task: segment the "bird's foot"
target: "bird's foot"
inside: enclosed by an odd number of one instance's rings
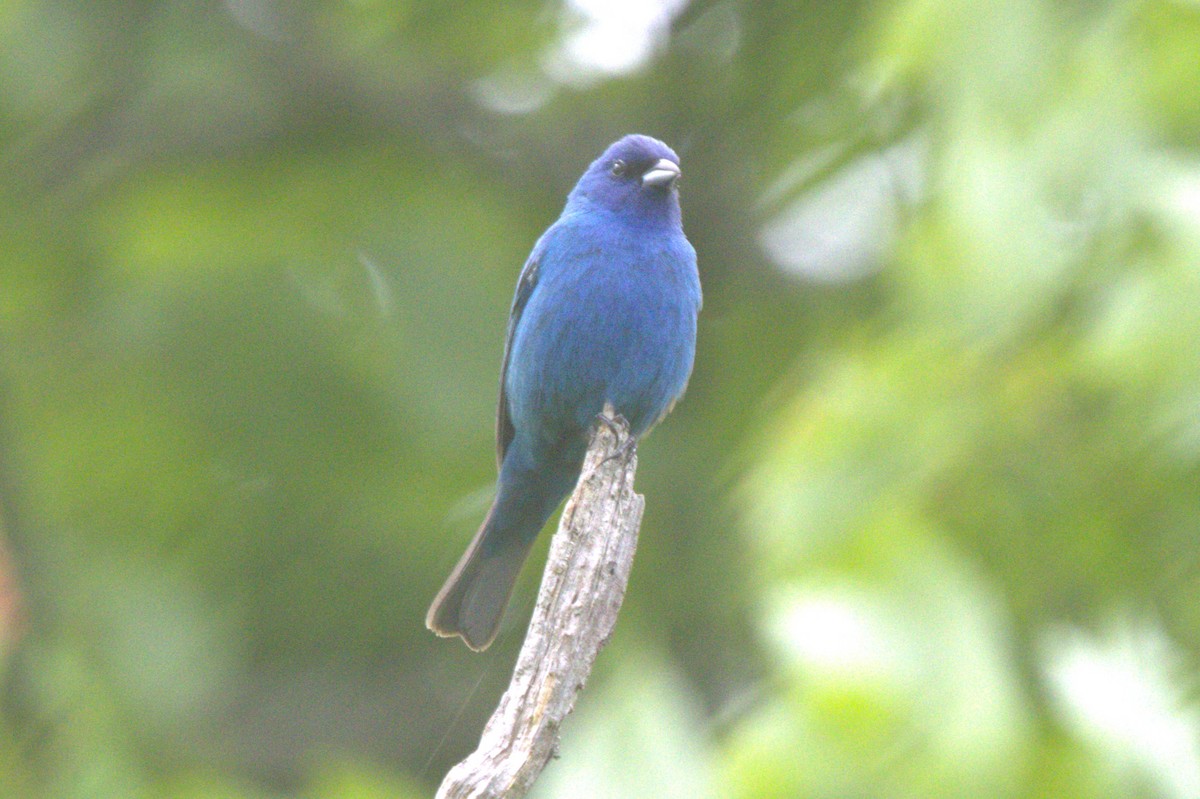
[[[616,450],[604,458],[601,462],[602,464],[614,459],[626,460],[636,452],[637,444],[637,439],[630,435]]]
[[[614,413],[610,406],[606,406],[605,411],[596,416],[596,424],[606,426],[621,443],[614,451],[605,456],[600,465],[614,459],[626,459],[632,453],[636,451],[637,439],[629,434],[630,425],[623,415]]]
[[[629,430],[629,424],[623,415],[611,412],[611,406],[606,406],[605,411],[598,414],[595,418],[596,423],[607,427],[618,439]]]

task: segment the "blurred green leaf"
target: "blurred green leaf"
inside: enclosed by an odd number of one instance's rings
[[[500,641],[482,658],[429,635],[421,622],[428,602],[482,516],[494,476],[493,405],[511,291],[522,262],[583,168],[607,142],[635,129],[667,139],[682,155],[685,227],[699,254],[706,298],[689,396],[640,451],[647,516],[622,621],[538,791],[547,796],[1193,798],[1200,761],[1195,683],[1200,653],[1200,112],[1200,8],[1185,1],[1058,3],[1036,0],[621,4],[353,2],[284,4],[246,0],[199,6],[29,1],[0,9],[0,528],[0,793],[17,798],[429,796],[445,770],[472,747],[505,682],[531,599],[520,591]]]

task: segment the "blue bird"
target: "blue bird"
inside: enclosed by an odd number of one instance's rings
[[[667,414],[686,388],[694,360],[697,315],[703,303],[694,249],[683,234],[677,184],[681,173],[677,155],[665,144],[646,135],[629,135],[612,144],[586,171],[568,197],[562,215],[537,241],[520,275],[511,308],[500,385],[496,430],[499,473],[496,495],[486,519],[429,609],[425,625],[441,637],[460,636],[470,648],[480,652],[493,641],[520,570],[542,526],[577,482],[594,420],[608,404],[628,421],[635,442]]]

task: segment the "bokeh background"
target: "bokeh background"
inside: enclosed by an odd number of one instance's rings
[[[480,656],[423,629],[424,610],[486,510],[494,476],[493,407],[508,305],[520,265],[587,163],[622,133],[663,137],[682,155],[685,227],[699,254],[706,299],[688,397],[642,447],[638,484],[648,504],[626,608],[536,797],[1033,799],[1200,798],[1200,3],[1186,0],[888,0],[844,3],[633,0],[288,3],[272,0],[183,3],[18,0],[0,8],[0,790],[4,799],[366,799],[429,796],[447,768],[471,749],[511,670],[540,572],[528,569],[498,644]]]

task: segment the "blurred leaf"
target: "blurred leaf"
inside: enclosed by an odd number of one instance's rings
[[[472,747],[507,675],[517,631],[481,657],[426,634],[423,610],[484,513],[494,474],[491,426],[507,311],[520,265],[582,169],[607,142],[635,129],[665,138],[683,157],[685,227],[698,252],[706,296],[690,394],[645,447],[639,484],[648,497],[639,562],[613,646],[539,789],[549,795],[811,797],[1146,797],[1189,795],[1200,651],[1200,177],[1200,8],[1182,0],[1054,4],[1045,0],[866,0],[850,3],[415,3],[288,4],[251,0],[196,5],[27,1],[0,8],[0,508],[20,608],[15,637],[0,597],[0,793],[22,799],[430,795],[443,769]],[[1101,741],[1095,716],[1119,693],[1156,712]],[[522,629],[521,595],[506,628]]]
[[[561,752],[570,754],[551,763],[530,796],[545,799],[586,796],[607,799],[638,796],[673,798],[716,796],[708,771],[704,726],[699,709],[693,705],[684,679],[669,663],[647,651],[630,646],[621,649],[616,667],[593,695],[589,693],[564,730]]]

